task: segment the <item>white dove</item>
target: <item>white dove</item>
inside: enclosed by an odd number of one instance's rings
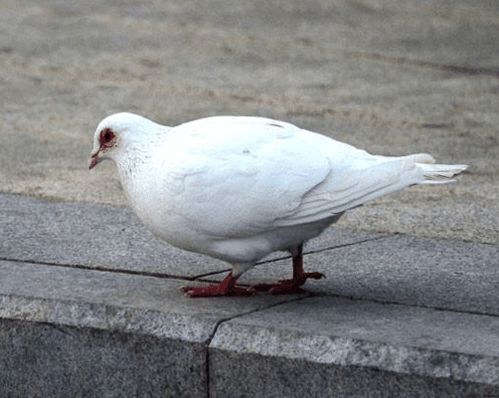
[[[95,167],[101,160],[112,159],[116,164],[124,191],[132,208],[147,227],[159,238],[179,248],[207,255],[231,263],[232,271],[220,284],[184,288],[185,293],[192,297],[247,295],[258,289],[278,294],[300,292],[307,278],[321,279],[322,273],[303,271],[302,245],[337,221],[344,212],[371,200],[416,184],[439,184],[451,182],[453,176],[467,169],[466,165],[433,164],[434,158],[426,153],[397,157],[372,155],[365,151],[285,122],[259,117],[216,116],[192,121],[173,127],[167,127],[132,113],[117,113],[100,121],[95,133],[89,168]],[[293,256],[293,278],[272,284],[245,288],[236,285],[237,279],[270,252],[288,250]]]

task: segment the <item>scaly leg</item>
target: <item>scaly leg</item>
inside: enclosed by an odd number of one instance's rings
[[[319,272],[304,272],[303,265],[303,244],[291,251],[293,264],[293,278],[281,280],[274,284],[260,284],[253,286],[255,290],[264,291],[268,291],[272,294],[291,294],[302,293],[304,292],[301,287],[309,278],[314,279],[320,279],[325,277],[325,275]]]

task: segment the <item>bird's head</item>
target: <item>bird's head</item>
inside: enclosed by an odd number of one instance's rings
[[[89,169],[93,168],[103,160],[109,159],[116,162],[119,156],[124,153],[129,146],[139,139],[148,131],[152,130],[159,125],[141,116],[130,113],[117,113],[107,117],[100,122],[95,132],[93,146],[89,161]]]

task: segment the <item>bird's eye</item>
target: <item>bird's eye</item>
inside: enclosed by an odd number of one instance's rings
[[[109,145],[115,136],[113,132],[109,129],[103,129],[105,130],[101,131],[100,137],[100,141],[101,145]]]

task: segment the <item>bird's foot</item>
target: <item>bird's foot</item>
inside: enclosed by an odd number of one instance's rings
[[[239,287],[235,285],[238,276],[234,277],[230,272],[219,284],[213,285],[215,284],[204,286],[187,286],[182,288],[185,295],[193,298],[198,297],[205,297],[228,296],[247,296],[251,295],[256,291],[251,287],[245,288]]]
[[[280,280],[276,283],[272,284],[258,284],[253,286],[254,289],[258,291],[267,291],[273,295],[284,294],[295,294],[304,293],[304,291],[301,287],[306,281],[308,279],[318,279],[325,278],[325,274],[318,272],[307,272],[309,273],[304,273],[292,279],[286,279]]]
[[[215,284],[204,286],[187,286],[182,288],[185,295],[191,297],[205,297],[228,296],[248,296],[254,294],[255,290],[251,287],[246,288],[235,286],[235,282],[237,278],[234,278],[230,273],[223,281],[218,284],[214,285]]]
[[[221,289],[219,285],[210,285],[205,287],[201,286],[187,286],[182,288],[182,290],[186,296],[194,298],[201,297],[233,296],[249,296],[254,294],[255,290],[250,287],[246,288],[238,287],[233,286],[231,290],[225,289]]]
[[[294,281],[290,279],[291,280],[282,280],[276,283],[272,284],[258,284],[253,286],[254,289],[258,291],[263,291],[268,292],[274,295],[281,294],[298,294],[306,292]]]

